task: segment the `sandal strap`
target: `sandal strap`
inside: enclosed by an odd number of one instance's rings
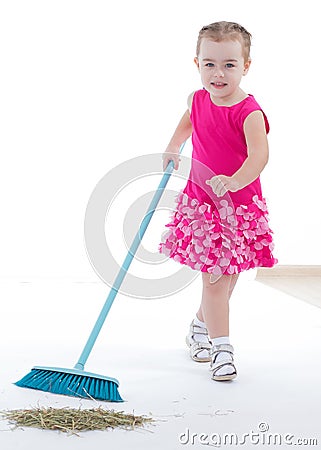
[[[208,335],[208,333],[207,329],[194,324],[193,321],[190,326],[190,331],[194,334],[199,334]]]
[[[209,354],[211,348],[211,344],[210,343],[198,342],[194,342],[190,347],[190,353],[193,359],[195,360],[202,351],[206,350],[208,353]],[[200,357],[200,360],[204,360],[204,357]],[[209,359],[206,360],[209,361]]]
[[[216,363],[212,364],[211,363],[210,369],[214,376],[218,370],[223,367],[227,366],[231,366],[233,369],[233,373],[228,375],[237,374],[236,369],[234,364],[233,361],[229,360],[223,360]]]
[[[231,354],[232,358],[234,355],[234,349],[232,345],[230,344],[222,344],[218,345],[213,345],[211,349],[211,355],[214,361],[215,361],[217,355],[221,352],[226,352],[230,354]]]
[[[194,352],[196,352],[198,353],[203,350],[209,350],[211,349],[211,345],[210,343],[198,342],[194,342],[190,347],[194,354]]]

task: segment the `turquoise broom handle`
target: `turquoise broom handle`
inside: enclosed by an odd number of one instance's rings
[[[166,186],[173,171],[174,165],[172,159],[167,166],[159,185],[154,195],[146,213],[142,221],[139,229],[133,241],[125,259],[120,269],[104,305],[87,341],[87,342],[75,367],[77,369],[83,370],[86,362],[98,336],[121,285],[144,235],[161,197]],[[181,145],[179,153],[181,153],[185,145],[186,141]]]

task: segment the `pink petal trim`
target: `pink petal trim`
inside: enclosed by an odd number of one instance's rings
[[[177,198],[177,206],[170,223],[165,226],[169,229],[163,234],[159,249],[161,253],[171,257],[176,261],[188,265],[195,270],[199,270],[216,275],[237,273],[255,267],[271,267],[278,262],[271,253],[274,248],[272,237],[272,231],[269,227],[267,206],[264,198],[260,199],[257,195],[253,196],[251,204],[234,206],[225,200],[220,200],[218,205],[200,204],[197,199],[191,199],[184,193],[180,193]]]

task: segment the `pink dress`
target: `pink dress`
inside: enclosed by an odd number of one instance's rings
[[[233,274],[256,267],[272,267],[278,261],[271,255],[274,247],[271,230],[268,223],[268,214],[266,202],[262,195],[261,185],[259,177],[250,184],[237,192],[230,192],[219,198],[213,192],[210,186],[206,185],[206,180],[221,174],[231,176],[240,168],[247,157],[247,147],[243,127],[246,117],[253,111],[262,110],[252,95],[232,106],[217,106],[211,100],[208,92],[204,89],[194,92],[190,118],[193,126],[192,140],[193,148],[191,170],[186,186],[177,198],[177,205],[160,245],[160,252],[191,268],[216,275]],[[267,133],[269,130],[269,124],[263,112]]]

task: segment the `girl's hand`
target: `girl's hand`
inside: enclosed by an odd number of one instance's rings
[[[172,151],[166,150],[163,155],[163,170],[165,171],[168,164],[171,160],[174,162],[174,169],[176,170],[178,169],[180,160],[181,160],[178,152],[174,152]]]
[[[229,191],[234,192],[238,191],[240,189],[239,184],[233,177],[231,177],[223,175],[217,175],[219,176],[215,176],[208,180],[206,180],[206,184],[211,186],[213,191],[218,197],[222,197],[225,193]]]

